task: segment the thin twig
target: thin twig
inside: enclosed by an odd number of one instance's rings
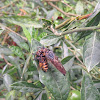
[[[11,5],[16,2],[20,0],[16,0],[9,3],[9,4],[4,6],[0,8],[0,10],[10,6]]]
[[[73,63],[75,64],[83,67],[84,69],[85,66],[81,64],[77,63]]]
[[[78,28],[70,30],[68,30],[64,32],[56,34],[55,35],[59,36],[69,34],[76,32],[88,31],[92,31],[95,30],[100,29],[100,26],[94,26],[90,27]]]
[[[84,70],[94,78],[100,80],[100,79],[96,77],[97,76],[90,74],[88,71]],[[74,63],[80,66],[84,67],[84,65],[78,63]]]
[[[18,33],[14,31],[8,27],[3,25],[3,24],[0,23],[0,26],[3,26],[4,27],[10,31],[16,34],[22,38],[27,41],[27,38],[26,38],[22,36]]]
[[[70,21],[72,19],[68,19],[66,20],[60,24],[55,27],[55,29],[59,29],[60,28]]]
[[[95,5],[89,1],[85,0],[85,2],[93,6],[94,8],[95,6]]]
[[[75,17],[67,18],[67,20],[66,20],[60,24],[55,27],[55,29],[58,29],[62,27],[67,23],[68,24],[72,22],[72,21],[85,19],[89,17],[92,13],[89,14],[80,16]]]
[[[4,38],[1,44],[2,44],[3,46],[6,41],[8,34],[8,32],[4,37]]]
[[[68,17],[71,16],[78,16],[76,14],[68,13],[65,12],[52,3],[51,2],[47,2],[48,4],[55,8],[66,16]]]
[[[76,90],[74,87],[70,86],[70,87],[72,90]]]
[[[85,65],[84,64],[80,59],[75,53],[75,51],[69,48],[68,48],[75,56],[78,61],[82,64],[82,68],[87,71]]]
[[[12,64],[10,63],[5,59],[3,54],[2,53],[2,57],[6,63],[10,66],[12,66]]]
[[[61,2],[65,4],[65,5],[69,7],[73,10],[75,8],[73,8],[68,4],[62,0]]]
[[[68,49],[75,55],[76,59],[82,64],[76,63],[74,63],[80,66],[89,74],[90,74],[87,70],[85,65],[84,64],[80,59],[75,53],[75,51],[69,48]],[[100,79],[97,78],[96,76],[92,75],[92,77],[95,77],[93,78],[100,80]],[[75,48],[74,47],[74,49],[75,49]]]
[[[73,47],[76,52],[81,56],[82,56],[82,55],[72,43],[66,39],[65,42],[67,43],[72,47]]]

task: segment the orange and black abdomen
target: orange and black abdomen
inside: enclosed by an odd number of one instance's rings
[[[43,62],[42,70],[43,69],[46,73],[48,69],[48,65],[47,62]]]
[[[48,64],[46,58],[45,57],[41,57],[41,59],[39,61],[39,67],[43,69],[43,71],[47,72],[48,68]]]

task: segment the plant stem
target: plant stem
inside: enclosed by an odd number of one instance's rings
[[[82,55],[72,43],[66,39],[65,42],[67,43],[72,47],[73,47],[76,52],[81,56],[82,56]]]
[[[70,30],[68,30],[64,32],[55,34],[55,35],[59,36],[69,34],[76,32],[88,31],[92,31],[95,30],[100,29],[100,25],[98,26],[86,27],[82,28],[78,28]]]
[[[48,4],[55,8],[66,16],[68,17],[71,16],[78,16],[76,14],[68,13],[65,12],[52,3],[51,2],[47,2]]]
[[[5,58],[3,54],[1,55],[4,60],[7,64],[7,65],[12,66],[12,64],[8,62]]]
[[[27,38],[26,38],[22,36],[18,33],[14,31],[8,27],[0,23],[0,26],[5,28],[11,32],[15,33],[16,34],[22,38],[27,41]]]
[[[21,82],[23,79],[24,73],[25,73],[29,64],[30,59],[31,59],[32,54],[32,50],[28,57],[25,63],[21,77]]]
[[[73,8],[68,4],[65,2],[63,1],[65,0],[61,0],[61,2],[65,4],[65,5],[69,7],[73,10],[75,9]]]

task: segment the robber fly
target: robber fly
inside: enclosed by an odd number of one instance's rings
[[[36,57],[35,55],[36,58],[39,62],[39,67],[41,68],[46,72],[48,69],[48,63],[46,62],[50,61],[56,68],[57,69],[64,75],[66,74],[66,71],[60,61],[59,61],[57,56],[54,55],[56,54],[52,53],[54,52],[49,49],[45,48],[42,48],[36,52]]]

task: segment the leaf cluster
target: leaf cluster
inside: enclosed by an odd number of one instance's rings
[[[86,31],[88,30],[81,31],[81,28],[90,27],[100,26],[100,2],[91,0],[86,1],[72,0],[63,0],[63,2],[59,0],[55,0],[49,3],[48,0],[24,0],[26,1],[20,0],[1,0],[0,3],[2,7],[0,9],[1,10],[0,15],[0,98],[4,98],[7,100],[63,100],[67,100],[69,94],[71,90],[78,90],[81,94],[81,100],[99,100],[100,96],[100,38],[100,30],[92,30]],[[46,72],[39,68],[39,65],[35,57],[36,52],[40,47],[44,47],[48,48],[54,52],[56,56],[58,56],[60,60],[66,71],[66,75],[65,76],[61,73],[48,61],[48,71]],[[61,34],[64,32],[76,29],[80,29],[80,31],[67,34]],[[62,10],[69,13],[63,13]],[[93,2],[95,5],[94,7]]]

